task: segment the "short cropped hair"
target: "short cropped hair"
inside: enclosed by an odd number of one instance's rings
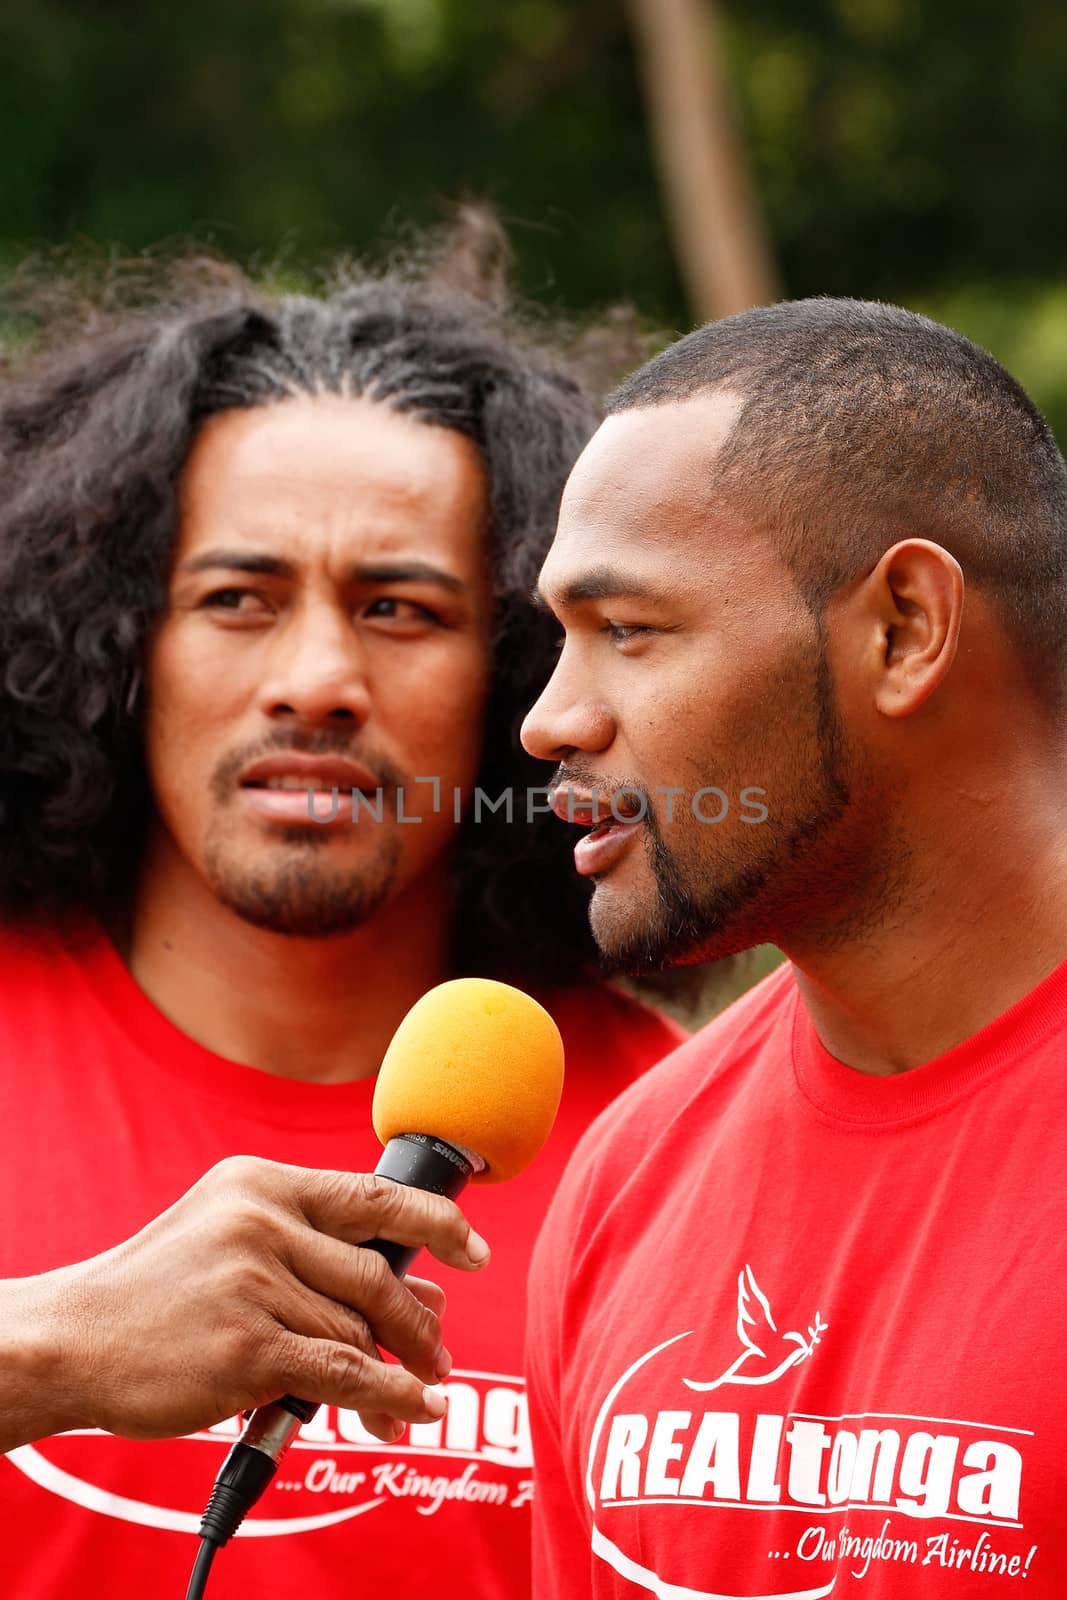
[[[1042,703],[1060,711],[1067,675],[1067,468],[1048,424],[1024,390],[991,355],[958,333],[927,318],[890,305],[846,299],[816,298],[751,310],[693,331],[634,373],[608,398],[608,412],[675,402],[716,389],[736,391],[742,403],[737,419],[716,461],[716,486],[775,543],[810,608],[819,616],[838,586],[867,572],[897,540],[917,536],[940,544],[959,561],[967,583],[987,591]]]

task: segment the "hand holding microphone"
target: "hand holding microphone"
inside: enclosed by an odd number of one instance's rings
[[[475,1271],[487,1261],[487,1250],[451,1200],[373,1175],[316,1171],[240,1155],[217,1164],[165,1212],[119,1246],[76,1264],[0,1284],[0,1363],[7,1385],[0,1435],[0,1451],[68,1429],[96,1427],[132,1439],[190,1434],[289,1393],[357,1411],[370,1431],[392,1440],[397,1422],[426,1422],[440,1414],[440,1398],[424,1391],[441,1379],[443,1293],[419,1278],[396,1279],[375,1250],[352,1248],[378,1238],[414,1252],[421,1247],[450,1267]],[[533,1156],[550,1129],[559,1095],[561,1047],[548,1016],[518,991],[486,984],[518,999],[520,1011],[502,1010],[483,1027],[438,998],[427,1011],[412,1011],[390,1050],[390,1072],[379,1081],[386,1115],[395,1083],[398,1114],[419,1121],[421,1107],[404,1098],[425,1082],[431,1095],[428,1112],[471,1119],[446,1128],[472,1150],[482,1141],[490,1155],[485,1180],[509,1176]],[[551,1026],[527,1032],[524,1006],[534,1007]],[[420,1033],[406,1056],[401,1035],[418,1013]],[[381,1361],[379,1347],[396,1356],[401,1366]],[[419,1003],[454,990],[446,984]],[[446,1105],[445,1079],[456,1104]],[[482,1072],[469,1075],[478,1055]]]
[[[387,1050],[377,1081],[373,1110],[374,1129],[386,1148],[371,1183],[383,1184],[446,1206],[468,1181],[497,1182],[515,1175],[533,1159],[551,1131],[562,1089],[564,1047],[549,1013],[522,992],[489,980],[459,979],[430,991],[408,1013]],[[231,1537],[269,1482],[298,1429],[328,1396],[320,1387],[292,1385],[292,1391],[256,1410],[221,1468],[201,1525],[202,1544],[186,1599],[201,1596],[214,1553]],[[428,1237],[398,1232],[394,1223],[389,1232],[364,1240],[368,1275],[381,1287],[391,1272],[402,1273]],[[396,1406],[387,1382],[393,1371],[382,1364],[383,1382],[376,1410],[415,1420]],[[465,1265],[480,1265],[481,1241],[475,1242],[472,1260],[469,1230],[464,1245]],[[366,1416],[382,1437],[393,1437],[383,1420]],[[422,1394],[421,1401],[431,1417],[433,1397]],[[436,1348],[437,1377],[443,1376],[440,1347]],[[455,1246],[444,1230],[445,1251]],[[387,1346],[403,1360],[411,1361],[393,1345]],[[443,1226],[447,1213],[433,1213]]]
[[[390,1418],[424,1422],[436,1414],[424,1399],[424,1385],[440,1382],[442,1292],[433,1284],[395,1278],[373,1252],[352,1247],[375,1236],[426,1249],[452,1268],[473,1269],[487,1260],[487,1250],[452,1202],[368,1175],[308,1170],[239,1156],[216,1165],[165,1212],[124,1243],[93,1258],[30,1278],[0,1284],[0,1347],[10,1348],[8,1399],[0,1424],[0,1450],[69,1429],[97,1427],[130,1438],[172,1437],[205,1428],[289,1391],[361,1412],[365,1425],[387,1439],[396,1433]],[[378,1356],[379,1345],[404,1364],[386,1366]]]

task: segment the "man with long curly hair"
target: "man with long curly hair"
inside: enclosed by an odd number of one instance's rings
[[[552,666],[553,629],[527,598],[552,534],[563,481],[598,419],[588,390],[496,296],[458,288],[444,266],[356,276],[324,298],[270,295],[222,268],[45,336],[0,382],[0,1064],[0,1363],[8,1402],[1,1437],[6,1597],[182,1592],[202,1507],[241,1410],[286,1391],[325,1401],[211,1581],[213,1597],[313,1585],[318,1595],[449,1590],[501,1596],[523,1592],[531,1480],[521,1359],[524,1277],[534,1231],[571,1146],[598,1109],[678,1039],[672,1025],[595,980],[586,897],[568,869],[569,840],[530,795],[547,771],[520,751],[517,726]],[[482,1266],[487,1248],[449,1202],[344,1175],[376,1163],[369,1113],[373,1078],[393,1029],[421,992],[453,974],[491,974],[535,989],[558,1017],[570,1074],[557,1132],[530,1173],[465,1208],[495,1243],[491,1278],[451,1276],[444,1348],[441,1289],[415,1278],[398,1283],[349,1242],[382,1234],[427,1246],[451,1267]]]

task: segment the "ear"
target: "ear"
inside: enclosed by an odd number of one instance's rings
[[[878,712],[890,717],[903,717],[917,710],[939,687],[955,660],[962,618],[965,588],[962,570],[955,558],[940,545],[923,539],[905,539],[887,551],[862,586],[863,598],[870,625],[870,646],[866,654],[873,674],[873,702]]]

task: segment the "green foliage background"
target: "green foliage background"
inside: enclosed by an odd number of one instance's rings
[[[179,7],[133,5],[130,0],[6,0],[0,16],[0,148],[4,149],[0,268],[32,250],[81,237],[128,252],[199,237],[252,264],[283,261],[296,271],[325,253],[364,252],[400,221],[434,222],[444,199],[488,195],[512,224],[525,291],[573,314],[627,298],[667,331],[691,324],[664,225],[622,0],[186,0]],[[1030,386],[1067,439],[1067,216],[1059,194],[1067,147],[1067,11],[1055,0],[1029,0],[1025,7],[971,0],[723,0],[735,101],[787,294],[842,292],[895,299],[945,318],[988,345]]]
[[[665,334],[692,325],[667,235],[623,0],[188,0],[167,8],[116,0],[5,0],[0,13],[0,276],[29,253],[84,242],[123,254],[204,241],[259,270],[298,278],[326,256],[369,252],[407,225],[439,222],[445,203],[471,195],[490,198],[510,224],[524,292],[573,317],[628,299]],[[786,294],[842,293],[891,299],[942,318],[991,348],[1031,390],[1067,443],[1067,212],[1060,189],[1067,158],[1067,10],[1056,0],[936,0],[721,0],[735,107]],[[781,959],[769,946],[721,969],[719,1004]]]

